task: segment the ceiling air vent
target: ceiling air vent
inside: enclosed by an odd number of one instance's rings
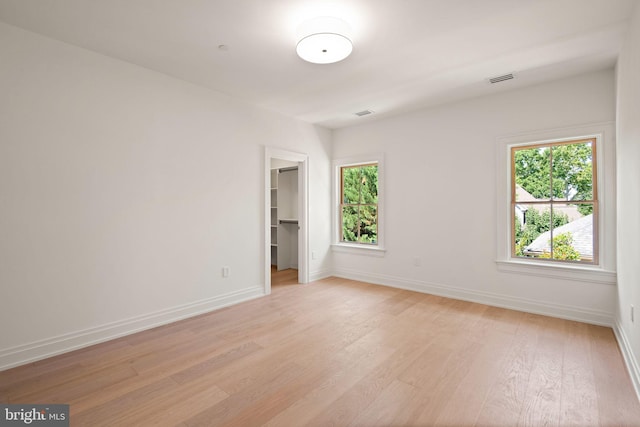
[[[491,78],[489,80],[490,83],[493,84],[501,82],[515,78],[513,77],[515,76],[511,73]]]
[[[364,111],[356,112],[355,115],[360,117],[371,114],[374,112],[370,110],[362,110]]]

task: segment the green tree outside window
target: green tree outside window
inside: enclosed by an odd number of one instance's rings
[[[372,244],[377,244],[378,204],[378,164],[369,164],[368,165],[348,166],[341,168],[341,220],[342,226],[341,241],[346,242]]]
[[[575,220],[577,216],[582,217],[594,214],[593,224],[597,224],[595,207],[597,202],[595,163],[595,139],[577,140],[545,143],[512,148],[512,212],[521,212],[513,217],[513,254],[518,257],[526,256],[523,250],[543,233],[550,230],[552,237],[552,252],[538,257],[566,260],[580,260],[580,254],[573,246],[573,237],[571,233],[554,236],[554,229]],[[518,187],[525,191],[526,200],[518,200]],[[573,209],[572,218],[563,213],[563,209],[567,211]]]

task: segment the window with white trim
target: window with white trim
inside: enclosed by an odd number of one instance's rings
[[[363,250],[370,253],[383,251],[383,229],[382,225],[383,213],[383,172],[384,168],[382,154],[371,155],[333,161],[335,182],[334,189],[334,207],[335,211],[334,230],[334,250]]]
[[[511,190],[511,256],[514,258],[589,264],[598,264],[598,217],[596,143],[596,138],[580,138],[582,139],[556,141],[514,146],[510,148],[511,168],[510,184]]]
[[[615,252],[616,248],[615,151],[615,122],[601,122],[568,127],[502,136],[497,139],[497,172],[496,176],[497,192],[496,230],[497,234],[497,253],[496,264],[499,271],[508,273],[576,281],[582,283],[593,283],[615,285],[617,281]],[[553,170],[548,174],[549,189],[548,196],[531,188],[529,183],[521,187],[530,194],[530,198],[514,185],[518,183],[515,177],[517,172],[512,153],[512,149],[559,144],[593,140],[595,149],[591,156],[592,177],[591,190],[593,194],[584,191],[586,180],[579,184],[582,190],[581,195],[569,185],[562,194],[558,184],[552,184]],[[593,254],[591,261],[579,249],[580,259],[554,259],[550,257],[550,247],[554,242],[549,229],[544,231],[548,236],[537,241],[545,246],[527,247],[526,256],[524,251],[528,244],[516,249],[516,214],[516,204],[520,204],[524,211],[536,204],[552,206],[546,199],[552,200],[558,214],[566,205],[573,205],[572,210],[577,210],[578,219],[589,215],[590,204],[596,217],[591,218]],[[562,225],[550,222],[549,228],[553,227],[556,237],[563,232]],[[567,239],[563,235],[555,247],[566,245]],[[561,258],[565,255],[557,253],[555,258]],[[526,179],[526,174],[521,174],[521,179]],[[574,179],[573,186],[579,185]],[[576,238],[572,231],[571,238]],[[538,206],[538,214],[542,209]]]
[[[378,239],[378,165],[376,161],[370,164],[346,166],[340,167],[340,242],[377,245]]]

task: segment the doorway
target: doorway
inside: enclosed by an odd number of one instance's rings
[[[273,283],[308,283],[308,156],[305,154],[265,147],[265,174],[264,183],[265,195],[264,272],[265,294],[271,293],[272,271],[274,275]]]

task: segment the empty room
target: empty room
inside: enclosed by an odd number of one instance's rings
[[[137,426],[640,426],[640,0],[0,0],[0,425]]]

